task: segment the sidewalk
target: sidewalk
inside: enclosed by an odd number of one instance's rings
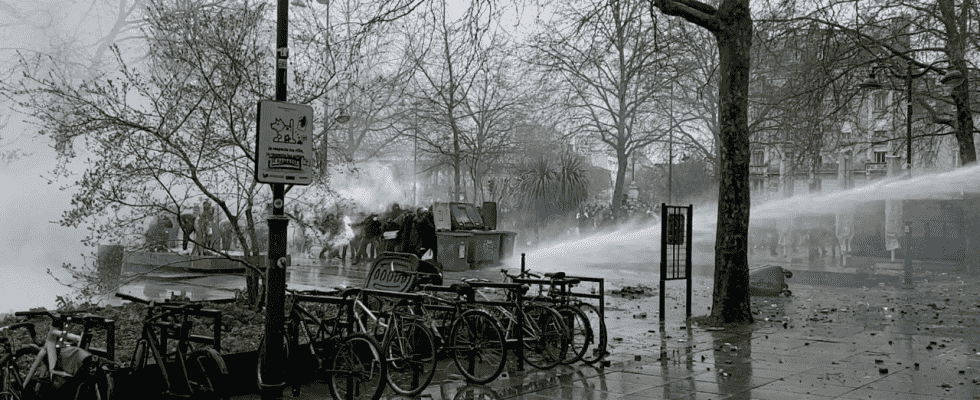
[[[659,298],[655,296],[631,299],[609,296],[610,291],[632,281],[607,276],[606,318],[609,331],[609,365],[592,367],[579,364],[559,367],[549,371],[512,371],[486,386],[465,385],[450,360],[442,360],[436,378],[420,398],[441,400],[472,399],[616,399],[633,400],[662,399],[980,399],[980,345],[977,279],[938,274],[931,278],[917,277],[915,290],[905,290],[885,282],[868,287],[807,286],[788,281],[795,296],[788,298],[752,298],[757,320],[753,327],[717,330],[684,323],[683,283],[668,282],[667,324],[661,326],[658,320]],[[696,277],[692,304],[694,317],[707,314],[712,289],[705,277]],[[499,269],[446,273],[447,284],[465,276],[499,280]],[[322,384],[305,386],[301,399],[330,398]],[[258,399],[257,395],[235,399]],[[647,318],[633,318],[643,312]],[[640,282],[653,288],[653,282]],[[283,398],[291,398],[287,390]]]

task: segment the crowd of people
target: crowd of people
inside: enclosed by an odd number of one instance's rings
[[[313,258],[329,259],[338,258],[346,261],[349,252],[353,264],[362,260],[376,258],[381,251],[392,251],[413,253],[420,257],[430,250],[435,251],[435,230],[431,212],[427,208],[403,209],[398,203],[393,203],[388,209],[382,212],[360,213],[349,210],[338,210],[331,212],[314,212],[310,218],[305,218],[298,212],[292,216],[298,225],[293,242],[297,253],[309,255]]]
[[[580,234],[587,234],[593,232],[611,229],[626,223],[636,223],[643,224],[654,223],[659,220],[660,206],[653,206],[644,202],[628,200],[624,202],[618,213],[609,204],[601,203],[593,203],[582,206],[576,214],[577,227]]]

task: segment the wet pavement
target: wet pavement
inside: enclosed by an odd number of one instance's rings
[[[512,362],[505,375],[488,385],[466,385],[450,360],[442,360],[435,379],[419,398],[448,400],[471,399],[868,399],[980,399],[980,287],[975,277],[955,268],[923,264],[916,268],[913,287],[904,287],[892,272],[838,273],[793,268],[795,278],[788,280],[793,297],[753,297],[756,324],[736,329],[707,328],[684,322],[684,282],[667,282],[666,324],[659,323],[659,283],[654,269],[589,266],[590,274],[575,270],[569,273],[607,277],[605,311],[610,336],[608,366],[578,364],[542,371],[526,366],[524,371],[516,371]],[[710,276],[695,275],[692,304],[694,316],[709,314],[711,292]],[[466,276],[500,280],[499,267],[445,275],[448,284]],[[336,267],[291,266],[293,276],[310,276],[317,267],[324,278],[316,284],[327,288],[332,281],[324,271]],[[611,291],[640,284],[654,288],[653,296],[617,297]],[[315,382],[304,387],[300,399],[330,399],[325,385]],[[346,277],[348,284],[358,285],[357,278]],[[259,399],[258,394],[234,399]],[[403,398],[386,392],[386,399]],[[283,398],[292,398],[287,390]]]

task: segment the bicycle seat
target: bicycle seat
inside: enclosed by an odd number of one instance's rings
[[[578,285],[581,281],[580,279],[576,278],[567,278],[565,281],[566,284],[571,286],[572,285]]]
[[[467,284],[463,283],[464,284],[453,284],[449,286],[454,290],[457,295],[467,297],[473,294],[473,287]]]
[[[545,273],[544,276],[551,279],[564,279],[566,275],[564,272],[555,272],[553,273]]]

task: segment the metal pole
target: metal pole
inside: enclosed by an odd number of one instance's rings
[[[417,167],[418,157],[418,137],[419,133],[418,126],[418,111],[416,108],[414,119],[414,150],[413,173],[413,203],[417,208],[418,204],[417,191],[418,181]]]
[[[672,203],[672,145],[673,140],[672,131],[673,118],[672,117],[673,91],[673,84],[671,81],[670,88],[670,97],[669,104],[670,120],[668,128],[669,134],[669,155],[668,178],[668,200],[667,205]]]
[[[283,375],[284,355],[282,351],[284,318],[284,298],[286,263],[284,259],[286,255],[288,217],[284,217],[284,200],[285,188],[283,183],[272,183],[273,199],[272,215],[267,220],[269,228],[269,242],[266,266],[266,312],[265,335],[266,343],[262,373],[265,381],[272,384],[262,389],[261,398],[264,400],[281,400],[284,386]],[[288,0],[277,0],[276,66],[276,101],[286,101],[287,95],[288,38]]]
[[[908,63],[906,74],[907,94],[907,118],[906,122],[907,138],[907,162],[906,162],[908,177],[912,178],[912,122],[913,108],[912,103],[913,99],[912,84],[913,77],[912,74],[912,64]]]
[[[689,204],[687,208],[687,218],[685,252],[685,265],[686,287],[686,317],[685,321],[690,322],[692,310],[692,288],[693,282],[692,273],[693,219],[693,204]]]
[[[659,320],[662,325],[665,320],[665,285],[667,270],[667,259],[668,253],[667,251],[668,241],[667,237],[668,233],[668,225],[669,215],[668,206],[666,203],[662,203],[661,212],[661,235],[660,239],[661,249],[661,258],[659,280]]]

